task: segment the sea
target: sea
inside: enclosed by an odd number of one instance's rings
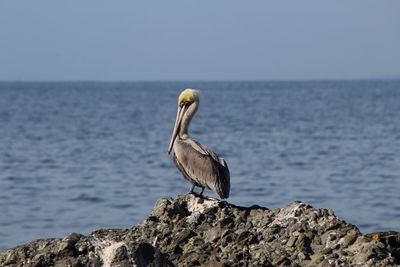
[[[189,131],[192,138],[209,147],[226,160],[231,174],[231,194],[228,202],[241,206],[260,205],[271,209],[282,207],[296,200],[307,203],[316,208],[331,208],[337,216],[359,227],[362,233],[392,230],[400,231],[400,80],[356,80],[352,81],[244,81],[88,82],[0,82],[0,251],[40,238],[61,238],[72,232],[87,234],[99,228],[130,228],[145,219],[158,199],[175,197],[188,192],[190,185],[177,170],[166,152],[176,116],[178,95],[184,88],[197,88],[200,93],[200,106]],[[217,197],[212,191],[206,190],[205,196]]]

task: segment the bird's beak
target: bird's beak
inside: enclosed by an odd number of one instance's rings
[[[178,109],[175,123],[172,135],[168,149],[168,153],[169,155],[172,149],[178,133],[180,128],[180,126],[183,116],[185,112],[186,106],[180,107],[179,105]]]

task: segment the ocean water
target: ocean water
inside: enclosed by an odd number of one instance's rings
[[[38,238],[62,237],[71,232],[87,234],[99,228],[130,228],[147,217],[157,199],[186,193],[191,187],[174,166],[166,152],[176,114],[176,98],[182,89],[191,87],[200,89],[201,104],[190,128],[191,136],[226,159],[231,173],[231,195],[229,202],[246,206],[256,204],[272,208],[280,207],[298,199],[319,208],[332,208],[338,216],[358,226],[363,233],[390,230],[400,230],[400,81],[323,81],[277,82],[137,82],[127,83],[67,82],[38,83],[0,82],[0,251]],[[216,197],[212,191],[206,191],[206,195]]]

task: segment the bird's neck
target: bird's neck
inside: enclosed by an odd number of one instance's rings
[[[197,110],[198,106],[198,103],[195,102],[189,106],[188,109],[184,115],[182,119],[181,125],[180,127],[179,136],[181,139],[185,139],[189,138],[189,134],[188,132],[190,123]]]

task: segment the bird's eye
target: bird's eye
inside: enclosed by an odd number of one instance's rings
[[[192,103],[188,101],[182,101],[180,105],[182,107],[187,105],[188,106]]]

